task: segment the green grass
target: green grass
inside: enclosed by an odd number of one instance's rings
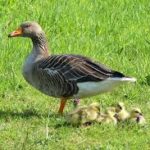
[[[150,129],[149,125],[150,121],[150,89],[149,84],[146,79],[146,76],[150,75],[150,11],[150,4],[149,0],[89,0],[47,0],[43,1],[35,0],[27,0],[23,2],[19,0],[10,0],[8,1],[0,0],[0,16],[1,20],[0,27],[0,114],[0,149],[5,150],[19,150],[23,149],[30,150],[56,149],[72,150],[76,149],[97,150],[101,149],[114,150],[129,149],[136,150],[141,148],[145,150],[150,148]],[[82,100],[80,104],[88,104],[94,101],[100,102],[104,108],[119,101],[124,101],[128,108],[132,106],[137,106],[142,109],[147,121],[147,127],[142,127],[131,125],[118,125],[117,127],[100,125],[96,124],[88,128],[77,128],[64,125],[65,119],[56,114],[59,104],[58,100],[44,95],[37,91],[26,83],[21,74],[21,68],[25,58],[29,54],[32,45],[30,40],[20,38],[8,39],[7,34],[17,28],[19,24],[27,20],[33,20],[39,22],[46,33],[49,43],[49,47],[52,53],[59,54],[69,53],[85,55],[97,61],[99,61],[116,70],[118,70],[128,75],[136,77],[139,81],[135,84],[128,84],[121,86],[113,92]],[[70,111],[73,107],[71,101],[67,105],[65,112]]]

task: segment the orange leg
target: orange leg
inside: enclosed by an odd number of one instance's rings
[[[63,98],[62,97],[61,101],[58,113],[61,114],[63,114],[63,111],[66,104],[67,99]]]

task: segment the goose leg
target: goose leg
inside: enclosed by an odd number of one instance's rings
[[[63,114],[63,111],[66,104],[67,99],[63,98],[61,98],[60,106],[59,109],[58,113],[61,114]]]
[[[73,102],[74,107],[77,107],[80,102],[80,99],[74,99]]]

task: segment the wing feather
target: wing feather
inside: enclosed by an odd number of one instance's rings
[[[104,80],[110,77],[114,77],[118,76],[121,77],[125,76],[123,74],[112,70],[108,68],[101,64],[97,63],[96,63],[85,57],[77,55],[52,55],[54,56],[50,56],[45,60],[39,63],[39,68],[46,69],[46,70],[48,69],[57,71],[61,73],[67,82],[68,81],[84,82],[89,81],[99,81]]]

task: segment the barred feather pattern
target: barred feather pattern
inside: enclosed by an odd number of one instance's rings
[[[57,97],[69,97],[78,91],[78,87],[77,87],[75,82],[73,80],[72,82],[65,79],[62,74],[58,71],[56,70],[52,70],[47,68],[43,69],[38,67],[37,69],[36,66],[33,70],[33,75],[35,76],[34,81],[37,81],[35,87],[44,93],[50,96]],[[35,75],[36,73],[36,77]]]
[[[50,96],[57,97],[71,97],[79,92],[79,88],[77,84],[83,82],[97,82],[102,81],[110,77],[123,77],[125,76],[121,73],[117,72],[110,69],[101,64],[93,62],[89,59],[85,57],[78,55],[53,55],[49,56],[48,54],[48,50],[47,43],[44,32],[42,32],[38,35],[33,37],[31,37],[33,44],[33,49],[26,62],[23,69],[23,73],[24,77],[27,81],[29,83],[36,88],[42,92]]]
[[[39,90],[48,95],[56,97],[71,97],[78,92],[78,88],[77,83],[82,82],[87,82],[92,81],[96,82],[101,81],[113,76],[116,72],[113,71],[103,66],[104,65],[94,63],[90,60],[88,58],[77,55],[52,55],[45,59],[41,60],[34,65],[33,73],[34,79],[34,83],[38,83],[36,86]],[[121,75],[123,74],[119,73],[117,74]]]

